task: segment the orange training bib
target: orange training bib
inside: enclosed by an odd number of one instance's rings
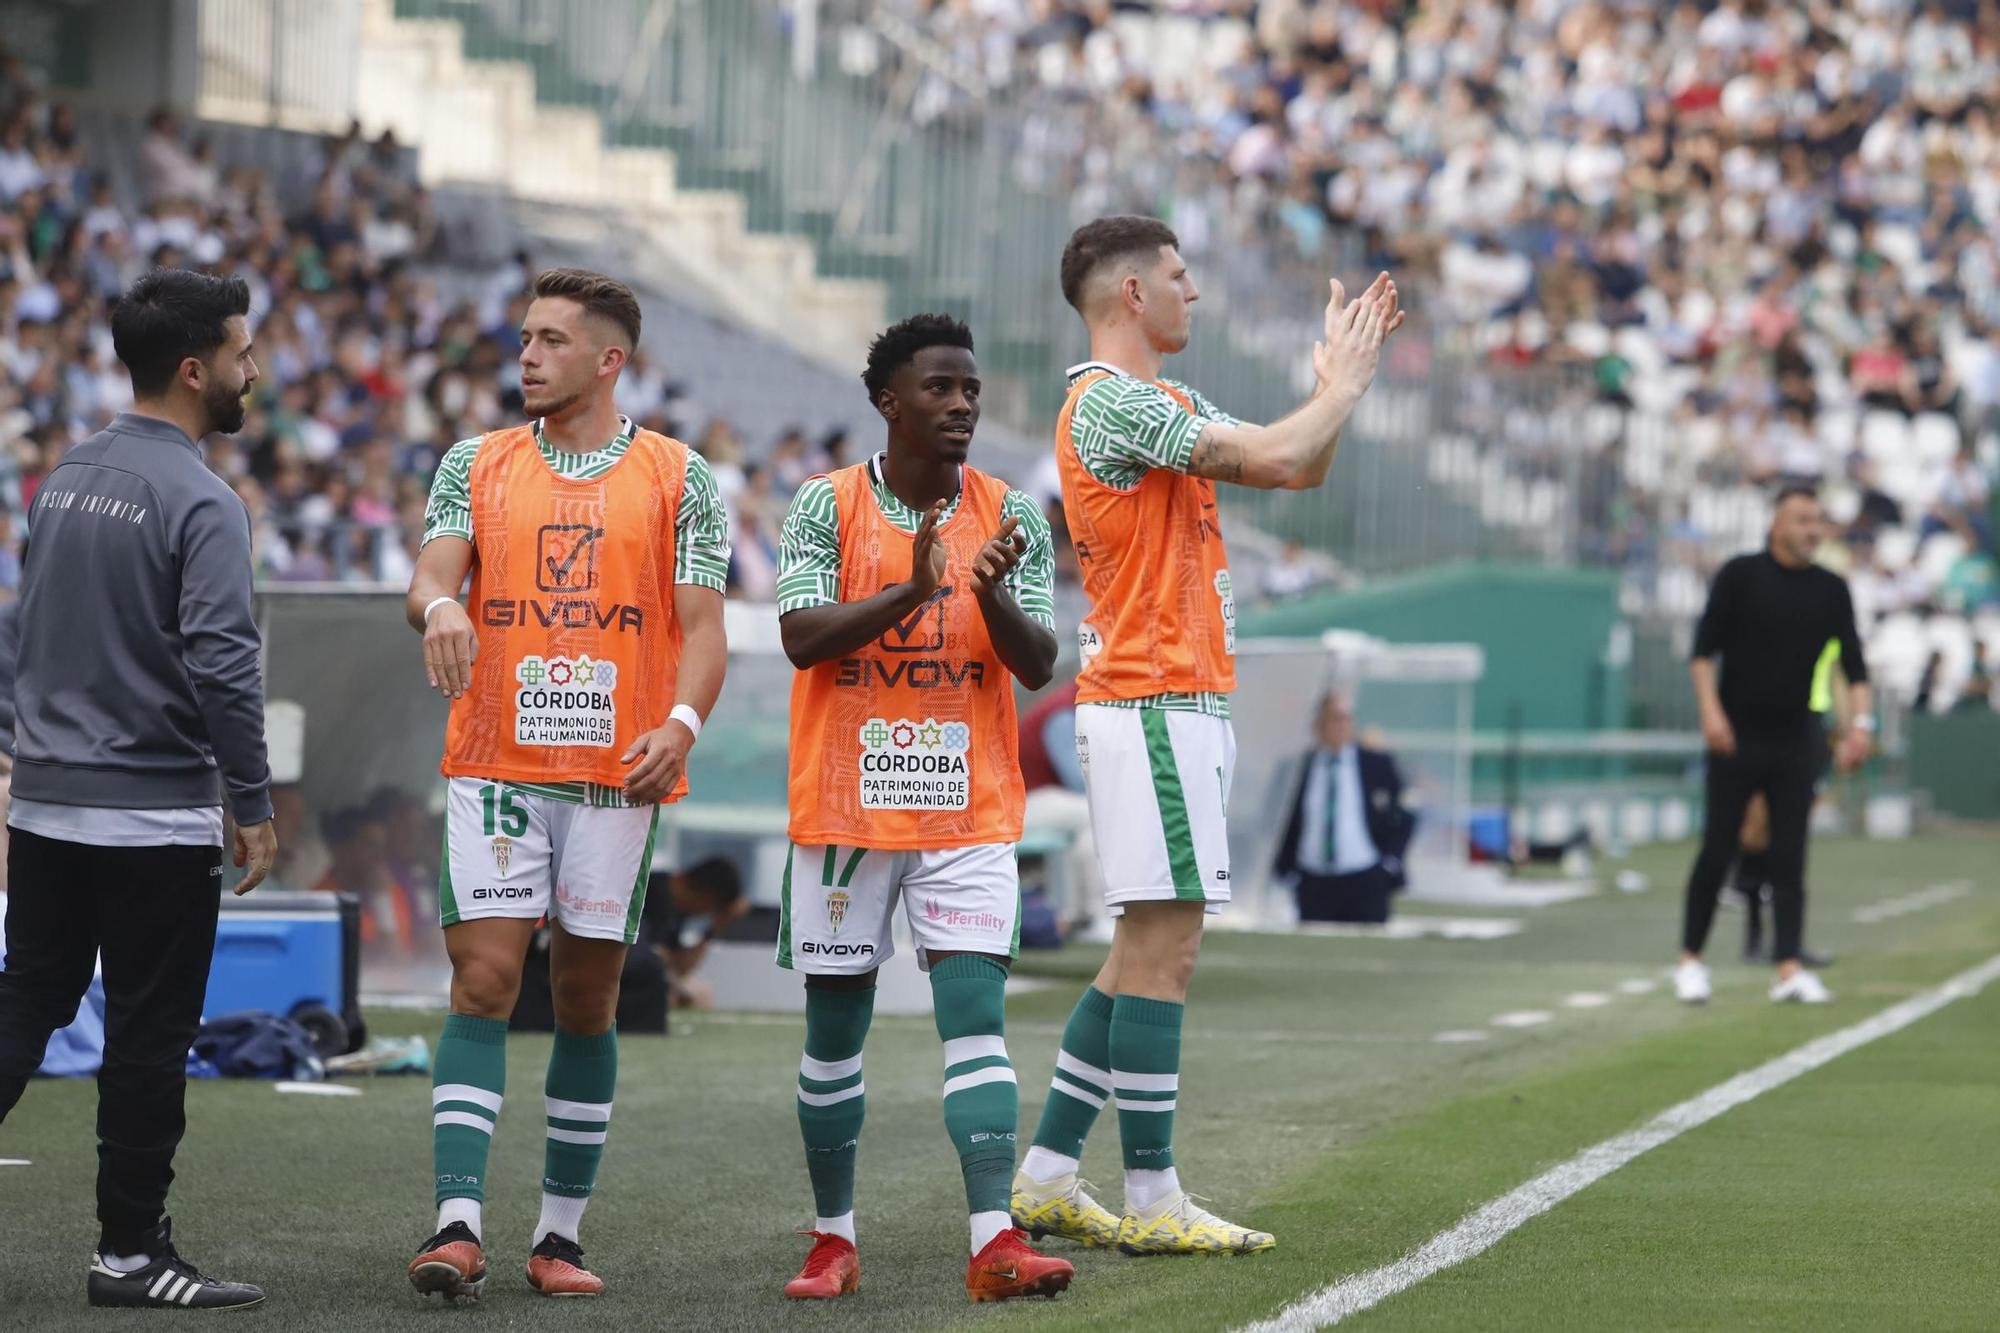
[[[1131,490],[1118,490],[1095,479],[1082,464],[1071,433],[1072,415],[1085,389],[1109,375],[1093,371],[1073,384],[1057,423],[1055,441],[1066,518],[1091,610],[1078,631],[1083,662],[1078,674],[1078,702],[1136,699],[1165,693],[1228,692],[1234,689],[1235,606],[1213,482],[1155,467]],[[1192,414],[1193,405],[1179,391],[1160,385]]]
[[[572,480],[549,469],[528,426],[489,434],[478,451],[469,477],[475,548],[469,608],[479,637],[471,687],[451,708],[442,771],[447,775],[542,783],[580,781],[622,786],[629,768],[620,759],[636,737],[663,724],[673,703],[681,636],[673,606],[676,518],[685,480],[686,446],[653,432],[641,431],[610,471],[592,480]],[[684,780],[668,800],[685,794]]]
[[[789,836],[795,844],[931,850],[1020,840],[1024,802],[1012,679],[992,646],[971,585],[971,562],[1000,524],[1006,485],[967,466],[958,508],[938,532],[948,554],[945,577],[935,596],[862,649],[795,674],[790,718]],[[837,508],[843,601],[861,600],[910,578],[914,539],[891,524],[878,505],[866,463],[831,473]]]

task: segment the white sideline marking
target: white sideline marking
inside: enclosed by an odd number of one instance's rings
[[[1613,996],[1600,992],[1576,992],[1566,997],[1563,1002],[1566,1007],[1580,1009],[1588,1009],[1606,1006],[1613,1002]]]
[[[282,1093],[340,1097],[351,1097],[363,1095],[361,1088],[339,1084],[316,1082],[279,1081],[272,1086],[276,1091]]]
[[[1851,916],[1856,923],[1873,924],[1955,901],[1970,893],[1972,886],[1969,881],[1956,881],[1931,886],[1915,892],[1888,899],[1857,909]]]
[[[1636,996],[1650,993],[1657,989],[1658,983],[1652,979],[1644,978],[1631,978],[1620,982],[1616,988],[1620,994]]]
[[[1470,1029],[1441,1030],[1432,1037],[1433,1042],[1450,1044],[1457,1043],[1475,1043],[1487,1040],[1489,1034],[1482,1030]]]
[[[32,1165],[31,1161],[27,1159],[22,1159],[0,1158],[0,1167],[21,1166],[23,1167]]]
[[[1849,1027],[1830,1033],[1667,1109],[1642,1126],[1595,1145],[1483,1207],[1392,1264],[1341,1279],[1283,1307],[1274,1318],[1247,1326],[1238,1333],[1295,1333],[1327,1326],[1370,1308],[1442,1270],[1479,1255],[1514,1230],[1646,1152],[1840,1056],[1907,1027],[1956,1000],[1972,996],[2000,976],[2000,954],[1983,963]]]
[[[1548,1022],[1553,1016],[1549,1011],[1539,1010],[1506,1011],[1489,1019],[1490,1025],[1513,1028],[1523,1028]]]

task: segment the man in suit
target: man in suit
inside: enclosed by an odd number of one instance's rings
[[[1407,883],[1402,860],[1415,826],[1415,816],[1402,805],[1403,780],[1390,754],[1355,744],[1352,702],[1335,690],[1320,700],[1316,724],[1317,745],[1305,755],[1286,830],[1279,846],[1273,874],[1294,884],[1301,921],[1386,922],[1391,895]]]

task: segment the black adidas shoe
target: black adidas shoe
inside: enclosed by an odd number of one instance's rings
[[[88,1278],[88,1302],[94,1307],[142,1308],[235,1309],[258,1305],[266,1298],[261,1288],[250,1284],[220,1281],[206,1276],[178,1255],[170,1239],[170,1222],[164,1219],[145,1247],[152,1261],[143,1268],[123,1274],[104,1265],[101,1255],[94,1255]]]

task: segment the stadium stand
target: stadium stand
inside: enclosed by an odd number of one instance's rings
[[[1975,680],[1975,645],[2000,650],[1991,488],[2000,427],[2000,139],[1983,98],[2000,62],[2000,21],[1992,4],[1873,5],[1412,4],[832,0],[818,7],[816,79],[784,115],[866,126],[872,88],[908,86],[907,114],[933,165],[976,123],[983,163],[1000,142],[1028,234],[1111,208],[1150,207],[1174,223],[1229,323],[1230,376],[1246,411],[1260,410],[1295,374],[1305,273],[1388,265],[1404,276],[1423,319],[1362,418],[1370,494],[1422,492],[1443,518],[1410,523],[1260,503],[1248,516],[1364,572],[1492,553],[1617,567],[1640,630],[1684,625],[1716,563],[1757,540],[1766,485],[1793,475],[1820,480],[1843,532],[1828,557],[1850,569],[1889,686],[1944,710]],[[105,243],[97,187],[47,183],[93,157],[72,116],[13,92],[0,145],[0,195],[13,221],[12,270],[129,272],[162,237],[277,247],[325,267],[324,242],[357,236],[340,283],[311,271],[273,312],[285,379],[239,447],[218,452],[267,511],[271,577],[396,577],[407,564],[406,508],[440,442],[503,409],[455,369],[505,367],[506,259],[474,272],[407,253],[436,232],[436,206],[394,141],[339,137],[278,172],[242,132],[146,130],[128,180],[111,171],[101,203],[134,209],[130,230]],[[638,142],[651,115],[689,182],[742,191],[752,224],[809,235],[828,273],[885,277],[898,304],[941,290],[1000,324],[998,359],[1045,372],[1060,361],[1046,306],[1000,298],[1034,273],[1011,251],[949,282],[923,252],[952,239],[920,190],[898,266],[865,207],[859,239],[817,224],[802,195],[835,161],[758,174],[741,161],[755,107],[715,106],[712,126],[675,124],[682,91],[657,70],[613,104],[586,73],[618,30],[601,18],[542,33],[518,7],[476,0],[395,0],[398,17],[454,19],[480,58],[527,61],[540,99],[597,106],[609,142]],[[756,419],[776,384],[831,378],[805,358],[738,390],[767,344],[713,317],[674,311],[662,323],[701,330],[636,376],[643,405],[726,454],[747,438],[753,463],[796,420],[813,440],[854,419],[813,420],[837,394],[801,392],[788,417]],[[47,342],[69,349],[14,411],[29,486],[50,443],[52,403],[80,403],[72,433],[117,389],[103,353],[37,319],[60,282],[13,286],[9,362],[37,370]],[[716,60],[783,61],[788,34],[770,16],[695,3]],[[410,386],[392,423],[368,378],[381,342]],[[149,195],[167,187],[211,194],[212,227]],[[317,312],[332,305],[368,310],[368,332],[342,340]],[[253,241],[259,189],[291,205]],[[1038,437],[1039,399],[1011,423]],[[786,442],[778,471],[796,472],[797,442]]]

